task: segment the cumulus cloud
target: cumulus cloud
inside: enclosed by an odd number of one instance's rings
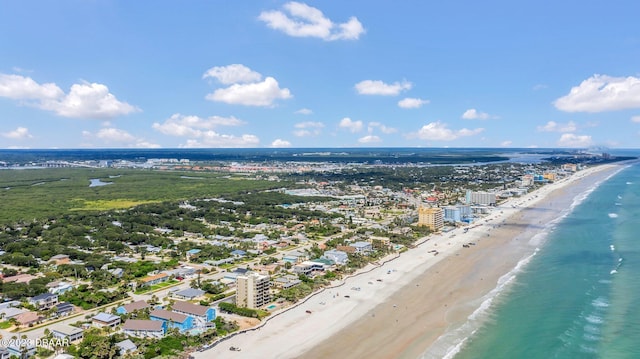
[[[92,147],[98,147],[97,143],[111,147],[142,148],[160,148],[160,145],[149,142],[142,138],[137,137],[126,131],[118,128],[109,127],[100,129],[98,132],[94,133],[87,131],[83,131],[82,135],[86,141],[90,142],[92,144],[85,144],[85,146]]]
[[[463,113],[461,117],[462,119],[473,120],[479,119],[480,120],[484,120],[493,118],[497,118],[496,117],[483,112],[477,111],[477,110],[473,108],[467,110]]]
[[[388,127],[378,122],[371,122],[368,124],[370,133],[374,127],[379,129],[382,133],[387,134],[391,134],[397,132],[397,130],[396,128]]]
[[[577,135],[569,133],[566,133],[561,135],[561,136],[557,143],[558,147],[566,147],[577,148],[588,147],[593,144],[592,137],[587,135]]]
[[[568,94],[556,100],[554,104],[557,109],[567,112],[588,112],[593,113],[597,112],[621,110],[625,109],[640,108],[640,78],[630,76],[628,77],[614,77],[596,74],[585,80],[578,86],[573,87]]]
[[[291,147],[291,143],[288,141],[280,139],[276,139],[271,143],[270,147],[279,148]]]
[[[257,82],[262,80],[262,75],[241,64],[232,64],[232,65],[217,67],[212,67],[203,74],[203,78],[215,78],[221,83],[227,85],[237,83],[248,83]]]
[[[370,143],[377,143],[382,142],[382,140],[379,136],[373,135],[368,135],[358,139],[358,142],[361,143],[365,144]]]
[[[324,123],[320,122],[307,121],[305,122],[298,123],[293,126],[297,129],[292,133],[297,137],[314,136],[318,135],[323,131],[321,129],[325,127]]]
[[[234,117],[225,117],[213,116],[206,118],[178,114],[174,114],[162,123],[155,122],[152,126],[153,129],[166,135],[180,137],[188,137],[187,143],[180,147],[196,148],[217,147],[256,147],[259,143],[259,138],[251,134],[245,134],[238,136],[223,134],[214,131],[217,127],[224,126],[237,126],[244,125],[245,122]]]
[[[413,109],[422,107],[422,106],[430,103],[430,101],[417,98],[407,98],[403,99],[398,102],[398,106],[401,108],[408,109]]]
[[[234,148],[257,147],[259,144],[259,139],[257,136],[249,134],[245,134],[238,136],[224,134],[220,134],[214,131],[205,131],[199,139],[188,139],[185,144],[180,146],[184,148]]]
[[[107,119],[140,111],[140,109],[125,102],[121,102],[111,93],[106,85],[86,82],[72,85],[68,95],[56,85],[52,83],[39,84],[31,78],[18,75],[12,75],[0,74],[0,96],[16,100],[20,100],[25,104],[53,112],[62,117],[77,118]]]
[[[305,108],[302,108],[302,109],[295,111],[295,114],[309,115],[313,113],[313,111],[309,109]]]
[[[640,123],[640,115],[636,116],[631,117],[630,121],[631,119],[631,121],[636,123]]]
[[[501,142],[500,146],[503,147],[510,147],[512,145],[512,141],[508,140]]]
[[[21,140],[25,139],[34,138],[33,137],[29,132],[28,128],[24,127],[19,127],[15,129],[15,130],[3,133],[2,134],[3,137],[16,140]]]
[[[29,77],[19,76],[21,75],[3,74],[0,73],[0,97],[3,97],[16,100],[33,100],[56,99],[64,96],[64,93],[56,84],[52,83],[39,84]]]
[[[164,134],[176,136],[194,136],[196,137],[201,135],[202,130],[209,130],[221,126],[237,126],[244,125],[245,122],[234,117],[226,117],[212,116],[207,118],[203,118],[196,116],[186,116],[176,113],[162,123],[154,123],[151,127]]]
[[[224,85],[231,85],[229,87],[216,89],[213,93],[207,95],[206,99],[213,101],[250,106],[262,106],[267,107],[272,106],[275,101],[279,99],[288,99],[292,97],[289,89],[285,88],[281,89],[275,78],[271,77],[267,77],[262,81],[262,75],[240,64],[234,64],[229,66],[219,67],[214,67],[205,72],[202,78],[214,78]]]
[[[479,134],[485,130],[483,128],[469,129],[464,128],[456,131],[448,128],[447,125],[438,121],[439,122],[433,122],[425,125],[416,132],[409,135],[410,138],[417,138],[422,140],[439,141],[451,141],[463,137],[473,136]]]
[[[344,128],[349,130],[349,131],[353,133],[360,132],[363,128],[363,122],[359,120],[358,121],[354,121],[347,117],[345,117],[340,121],[339,126],[340,128]]]
[[[575,123],[573,121],[569,121],[569,122],[565,124],[557,123],[553,121],[549,121],[543,126],[539,126],[538,125],[537,130],[541,132],[571,132],[576,131],[577,127]]]
[[[376,80],[365,80],[356,84],[355,88],[358,94],[372,95],[395,96],[399,94],[403,91],[408,90],[412,88],[412,84],[406,81],[400,82],[395,82],[392,84],[387,84],[382,81]]]
[[[275,10],[262,12],[259,16],[258,19],[266,23],[267,26],[273,29],[281,31],[293,37],[313,37],[320,38],[326,41],[343,40],[356,40],[366,31],[356,17],[351,17],[347,22],[338,24],[329,19],[318,9],[299,2],[288,2],[283,6],[284,11]]]

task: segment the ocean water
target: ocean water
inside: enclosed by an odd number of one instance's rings
[[[640,165],[636,164],[624,169],[598,186],[567,215],[556,223],[547,235],[545,243],[535,255],[531,257],[503,292],[495,297],[489,309],[483,311],[482,325],[469,331],[468,336],[451,348],[445,357],[459,359],[496,358],[607,358],[640,358],[640,235]]]

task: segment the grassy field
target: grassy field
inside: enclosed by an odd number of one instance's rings
[[[62,168],[58,169],[6,170],[0,171],[0,223],[7,223],[64,214],[68,211],[99,211],[128,208],[145,203],[216,197],[247,191],[261,190],[283,185],[272,182],[232,178],[225,178],[224,174],[120,169],[85,169]],[[92,178],[111,183],[103,186],[89,187]]]

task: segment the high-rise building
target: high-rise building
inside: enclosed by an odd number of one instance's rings
[[[469,204],[482,205],[486,206],[491,205],[496,205],[496,193],[480,192],[474,192],[470,190],[467,190],[466,195],[466,203]]]
[[[270,293],[270,277],[266,275],[262,275],[254,272],[252,272],[245,275],[241,275],[236,278],[236,305],[239,307],[244,307],[254,309],[256,309],[270,302],[271,298]]]
[[[436,232],[442,229],[444,225],[444,212],[442,208],[435,207],[431,208],[420,207],[418,211],[419,216],[418,221],[418,225],[423,226],[427,226],[431,231]]]

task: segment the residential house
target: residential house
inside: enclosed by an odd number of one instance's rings
[[[204,306],[183,301],[176,301],[172,306],[171,311],[175,313],[182,314],[194,318],[194,325],[197,327],[203,327],[207,325],[205,324],[212,321],[215,319],[216,315],[215,309],[210,307]]]
[[[129,339],[127,339],[122,341],[115,344],[117,348],[118,346],[120,356],[133,353],[138,349],[136,345]]]
[[[51,257],[49,261],[54,263],[55,265],[68,264],[71,262],[69,255],[63,254],[59,254]]]
[[[27,312],[27,310],[13,307],[6,307],[8,308],[4,308],[0,309],[0,321],[6,321],[19,315],[23,313]]]
[[[130,336],[141,338],[162,338],[165,334],[167,326],[167,322],[160,320],[143,320],[129,319],[122,325],[122,329],[124,333]]]
[[[67,339],[71,342],[74,342],[83,339],[83,329],[71,326],[67,324],[61,323],[57,323],[50,326],[49,327],[51,333],[54,338]]]
[[[166,273],[161,273],[154,275],[145,277],[141,280],[144,286],[150,286],[164,282],[169,280],[169,275]]]
[[[294,273],[299,274],[303,274],[307,276],[311,276],[314,271],[324,271],[326,266],[325,264],[320,262],[314,261],[306,261],[299,264],[294,265],[292,269]]]
[[[28,284],[29,282],[38,277],[28,274],[21,273],[23,274],[18,274],[14,276],[6,277],[2,279],[2,282],[5,283],[13,282],[18,283],[24,283]]]
[[[287,276],[280,277],[273,280],[274,285],[279,288],[283,289],[287,289],[295,286],[301,283],[302,281],[297,277],[299,276],[291,275],[285,275]]]
[[[49,292],[49,293],[58,295],[66,292],[73,289],[73,285],[71,283],[65,282],[60,282],[57,281],[49,283],[46,286]]]
[[[308,255],[306,253],[298,251],[291,251],[293,252],[286,253],[283,257],[283,261],[288,262],[294,264],[300,263],[308,259]]]
[[[150,319],[164,322],[167,324],[166,329],[177,328],[181,332],[183,332],[192,329],[194,326],[194,319],[190,317],[183,314],[173,312],[161,309],[156,309],[150,313]]]
[[[373,248],[371,243],[363,241],[359,241],[352,244],[350,245],[355,248],[356,253],[363,254],[367,254],[373,251]]]
[[[231,252],[231,256],[232,255],[236,258],[242,258],[246,256],[247,252],[246,252],[242,250],[235,250]]]
[[[35,306],[39,310],[46,310],[51,308],[58,304],[58,294],[44,293],[39,295],[38,295],[29,299],[29,303]]]
[[[100,328],[104,327],[108,327],[113,328],[121,323],[121,319],[119,316],[101,312],[92,317],[92,324]]]
[[[118,307],[116,311],[119,315],[132,313],[136,311],[146,309],[144,308],[149,308],[150,306],[146,301],[142,300],[138,300]]]
[[[188,288],[183,290],[177,291],[172,293],[172,296],[180,299],[187,300],[192,300],[198,297],[203,296],[206,292],[202,290],[198,289],[190,288]]]
[[[54,308],[55,308],[55,316],[58,317],[65,316],[70,314],[74,312],[74,307],[72,304],[65,302],[61,302],[57,304],[56,304]]]
[[[343,265],[347,263],[348,259],[348,255],[346,252],[333,249],[331,250],[325,251],[322,257],[330,260],[337,265]]]
[[[17,341],[21,343],[10,344],[7,348],[8,353],[9,351],[9,357],[24,358],[28,358],[36,354],[36,348],[35,341],[27,341],[23,345],[22,341]]]
[[[40,321],[44,318],[37,313],[32,311],[28,311],[15,316],[16,321],[19,325],[23,327],[36,324],[40,322]]]

